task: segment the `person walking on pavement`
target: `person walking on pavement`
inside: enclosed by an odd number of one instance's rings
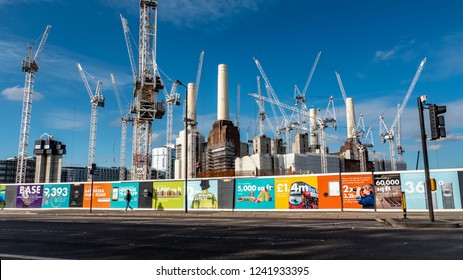
[[[126,207],[125,211],[127,212],[128,207],[129,208],[133,211],[133,209],[130,205],[130,202],[132,198],[132,196],[130,192],[131,191],[127,189],[127,192],[125,197],[126,203]]]

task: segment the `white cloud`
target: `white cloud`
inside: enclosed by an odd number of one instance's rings
[[[170,0],[168,1],[158,1],[159,16],[159,20],[173,23],[177,25],[191,27],[197,24],[204,24],[230,18],[245,13],[257,12],[261,7],[271,5],[279,0],[245,0],[223,1],[197,0]],[[104,4],[112,7],[116,9],[122,9],[131,14],[138,14],[138,0],[123,1],[99,0]]]
[[[376,59],[383,60],[387,60],[393,56],[395,54],[395,50],[390,50],[388,51],[376,51],[375,56]]]
[[[436,62],[435,68],[436,68],[434,77],[439,79],[463,75],[463,68],[460,66],[463,65],[463,57],[460,55],[463,51],[463,32],[452,34],[445,37],[439,45],[443,47],[437,51],[436,59],[432,59]]]
[[[42,119],[48,120],[43,124],[48,128],[64,130],[83,130],[88,129],[89,125],[89,115],[82,113],[78,113],[66,110],[58,110],[47,112],[46,116]]]
[[[428,145],[428,150],[431,151],[437,151],[442,149],[442,145],[438,145],[437,144],[433,145]]]
[[[452,142],[463,141],[463,135],[459,134],[451,134],[451,132],[447,132],[448,136],[447,134],[446,138],[443,138],[444,141],[450,141]]]
[[[153,143],[159,140],[160,140],[160,138],[164,133],[157,132],[153,132],[152,135],[152,141]]]
[[[7,100],[16,101],[23,101],[24,91],[24,87],[16,86],[4,89],[1,93]],[[34,92],[33,100],[41,100],[45,97],[40,93],[38,92]]]
[[[407,61],[414,59],[415,55],[415,40],[410,40],[406,41],[406,35],[405,37],[400,38],[400,42],[388,50],[377,50],[375,53],[375,60],[380,61],[386,61],[394,59],[401,59]]]

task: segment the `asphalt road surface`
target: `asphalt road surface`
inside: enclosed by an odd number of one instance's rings
[[[107,260],[200,260],[204,259],[261,260],[283,259],[288,260],[300,259],[337,260],[392,260],[463,259],[463,228],[441,229],[394,228],[387,224],[374,220],[323,220],[252,218],[174,217],[65,217],[16,215],[0,218],[0,259],[46,259]]]

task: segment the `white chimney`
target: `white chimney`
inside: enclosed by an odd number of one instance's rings
[[[192,120],[192,125],[189,126],[195,127],[197,125],[193,125],[196,123],[196,91],[195,84],[193,83],[189,83],[188,86],[188,114],[187,118],[190,120]]]
[[[356,136],[356,123],[355,118],[354,103],[353,98],[346,98],[346,111],[347,131],[347,138],[350,139],[354,139]]]
[[[228,87],[228,66],[225,64],[219,64],[218,69],[218,99],[217,116],[217,120],[229,120]]]
[[[317,122],[316,118],[317,118],[316,110],[315,108],[311,108],[309,111],[310,121],[310,134],[309,145],[312,147],[316,147],[319,145],[318,141]]]

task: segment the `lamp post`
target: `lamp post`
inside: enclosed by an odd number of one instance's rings
[[[184,178],[185,192],[184,191],[185,199],[185,213],[188,213],[188,185],[187,187],[188,179],[188,126],[189,122],[188,115],[188,89],[181,81],[177,80],[174,82],[184,87],[185,87],[186,92],[185,103],[185,115],[184,124],[185,136],[184,145],[183,149],[185,153],[184,160],[185,170],[184,174]]]
[[[420,122],[421,138],[423,156],[423,160],[425,175],[425,184],[428,210],[430,222],[435,222],[434,211],[432,200],[432,193],[430,185],[430,173],[429,168],[427,148],[426,135],[424,124],[424,119],[423,114],[424,106],[422,105],[426,104],[427,96],[422,96],[417,98],[418,104],[419,118]]]
[[[90,201],[90,213],[92,213],[93,195],[94,180],[94,176],[96,171],[96,165],[97,164],[93,163],[88,167],[90,168],[90,172],[89,172],[91,176],[91,184]]]

